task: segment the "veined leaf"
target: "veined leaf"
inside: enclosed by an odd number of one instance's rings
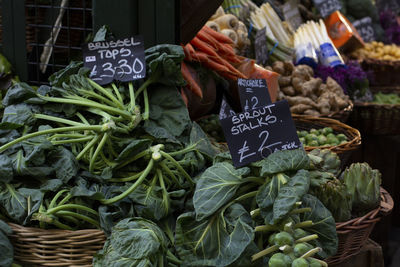
[[[321,247],[322,251],[318,255],[323,258],[335,255],[337,251],[338,244],[338,240],[335,221],[332,215],[328,209],[321,203],[317,197],[307,194],[302,197],[302,207],[309,207],[312,211],[307,213],[301,214],[300,218],[303,221],[309,220],[313,221],[313,226],[307,227],[306,231],[313,234],[317,234],[319,238],[313,241],[315,245]]]
[[[308,169],[310,165],[310,160],[306,152],[302,149],[298,149],[294,150],[290,150],[278,151],[270,155],[265,159],[259,162],[253,164],[252,166],[261,167],[260,175],[265,176],[278,173],[290,171],[294,171],[302,169]]]
[[[12,233],[12,229],[4,222],[0,220],[0,266],[9,267],[11,266],[13,262],[14,254],[13,246],[9,240],[7,236],[8,235]]]
[[[234,204],[228,207],[224,214],[218,213],[202,221],[196,221],[193,212],[184,213],[178,217],[176,228],[176,249],[180,258],[184,259],[187,266],[227,266],[237,260],[245,249],[254,240],[254,233],[252,228],[247,222],[252,221],[246,210],[239,204]]]
[[[308,171],[304,170],[300,170],[291,178],[290,178],[286,186],[285,186],[280,189],[273,205],[273,219],[268,223],[275,224],[288,215],[291,210],[295,207],[296,202],[300,201],[304,195],[308,192],[310,184],[310,179],[308,173]]]
[[[201,176],[197,182],[193,200],[197,220],[201,220],[211,215],[229,201],[235,194],[237,190],[243,182],[242,180],[242,176],[248,174],[250,170],[247,168],[236,169],[230,164],[226,162],[218,163],[208,168]]]

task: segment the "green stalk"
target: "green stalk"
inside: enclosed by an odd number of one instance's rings
[[[49,137],[48,140],[51,140],[59,138],[72,138],[70,139],[79,138],[85,137],[88,135],[80,134],[74,134],[70,133],[72,134],[56,134]]]
[[[108,138],[107,141],[108,152],[114,157],[117,158],[118,156],[118,155],[115,151],[113,147],[111,142],[111,138]]]
[[[68,189],[64,189],[60,191],[54,196],[49,205],[48,208],[49,209],[53,208],[55,206],[58,199],[63,193],[68,192]]]
[[[175,263],[176,264],[180,265],[184,262],[182,261],[177,258],[176,257],[170,250],[167,250],[167,256],[171,262]]]
[[[252,218],[254,218],[260,215],[261,213],[260,208],[258,208],[256,209],[251,211],[250,214]]]
[[[43,135],[56,133],[70,131],[81,131],[85,130],[102,131],[103,126],[99,125],[88,126],[86,125],[84,126],[72,126],[50,129],[39,131],[22,136],[0,147],[0,153],[3,152],[10,147],[16,144],[26,140],[34,137]]]
[[[141,92],[145,89],[152,83],[153,83],[153,78],[150,78],[146,80],[140,87],[137,91],[136,93],[136,97],[138,97]]]
[[[33,117],[37,119],[41,119],[50,121],[57,122],[73,126],[85,126],[85,124],[70,120],[61,118],[58,117],[41,114],[34,114]]]
[[[101,140],[98,145],[95,151],[93,156],[90,161],[89,167],[89,171],[92,172],[93,172],[93,167],[96,160],[99,154],[102,149],[108,138],[108,133],[104,133]]]
[[[77,160],[79,160],[85,155],[87,151],[93,147],[98,141],[100,139],[100,135],[98,135],[91,140],[93,141],[90,141],[76,157]]]
[[[77,213],[69,211],[60,211],[56,213],[55,214],[55,215],[66,216],[73,217],[87,222],[99,228],[100,228],[100,224],[95,220],[87,216]]]
[[[159,254],[158,261],[159,261],[158,266],[160,267],[164,267],[164,258],[162,254]]]
[[[38,209],[39,214],[41,213],[45,213],[45,209],[43,203],[43,201],[40,205],[39,210]],[[39,220],[39,226],[41,229],[45,229],[45,224],[44,222]],[[32,217],[33,219],[33,216]]]
[[[316,234],[311,234],[313,235],[309,235],[299,239],[294,242],[298,244],[299,243],[301,243],[308,242],[313,240],[318,239],[318,235]]]
[[[307,207],[308,208],[303,208],[295,209],[290,212],[291,215],[295,214],[299,214],[309,212],[313,211],[312,210],[311,208]]]
[[[90,125],[90,124],[86,119],[80,112],[76,112],[76,116],[85,124]]]
[[[123,104],[123,99],[118,89],[114,83],[111,84],[111,85],[119,101]]]
[[[108,167],[112,167],[115,166],[115,163],[110,161],[104,154],[103,151],[100,151],[100,156],[104,164],[105,163]]]
[[[58,205],[58,206],[51,209],[48,209],[46,213],[49,215],[51,215],[62,210],[71,209],[76,209],[85,211],[89,213],[91,213],[97,216],[99,216],[98,212],[88,207],[82,205],[76,204],[66,204],[62,205]]]
[[[64,140],[52,141],[50,142],[54,145],[59,145],[75,143],[79,143],[86,142],[92,140],[93,136],[89,136],[87,137],[71,139]]]
[[[328,264],[324,261],[311,257],[308,258],[311,259],[312,259],[320,263],[322,267],[328,267]]]
[[[164,183],[163,176],[160,169],[157,168],[156,172],[158,177],[159,182],[162,189],[163,195],[163,201],[165,204],[167,215],[169,210],[169,205],[168,192],[166,188]]]
[[[130,96],[130,105],[129,110],[135,109],[134,108],[136,104],[135,101],[135,95],[133,86],[132,82],[129,82],[128,84]]]
[[[311,257],[315,254],[321,251],[321,248],[317,247],[317,248],[312,249],[307,252],[300,257],[301,258],[306,258],[304,259]]]
[[[159,164],[162,169],[169,175],[176,185],[179,185],[180,184],[178,179],[177,178],[167,166],[164,162],[165,161],[161,161]]]
[[[124,109],[123,103],[122,103],[116,99],[114,95],[98,84],[92,80],[88,78],[87,79],[91,85],[106,96],[116,104],[119,108]]]
[[[108,180],[108,181],[113,182],[128,182],[136,179],[140,177],[143,172],[144,171],[137,173],[131,176],[122,178],[113,178]]]
[[[147,120],[149,117],[149,101],[148,96],[147,89],[148,88],[144,89],[143,94],[144,100],[145,110],[143,116],[143,120]]]
[[[186,179],[193,185],[194,183],[191,177],[190,176],[182,167],[174,158],[167,153],[161,150],[159,151],[163,157],[171,161]]]
[[[269,254],[278,250],[280,248],[276,245],[269,247],[268,248],[261,251],[253,255],[251,258],[252,261],[255,261]]]
[[[101,102],[105,102],[107,104],[111,106],[113,106],[117,108],[120,108],[120,106],[112,101],[98,94],[93,91],[92,91],[81,89],[78,90],[84,93],[82,94],[85,94],[90,97],[92,97],[96,99]]]
[[[145,156],[149,154],[151,152],[147,149],[137,154],[132,158],[127,160],[128,161],[123,162],[116,167],[116,169],[119,169],[131,163],[136,160]]]
[[[188,153],[189,152],[196,150],[197,144],[193,144],[183,149],[178,151],[171,152],[167,153],[171,156],[177,156]]]
[[[297,223],[294,227],[294,229],[301,228],[305,228],[313,226],[313,222],[310,220],[308,220],[303,222]]]
[[[49,102],[60,103],[71,104],[90,107],[97,108],[101,109],[108,112],[123,116],[125,118],[129,120],[131,119],[131,114],[128,112],[124,110],[112,107],[94,102],[86,99],[85,101],[81,100],[70,99],[53,97],[41,96],[39,96],[40,98]]]
[[[117,202],[121,200],[133,192],[145,179],[150,172],[154,165],[154,160],[152,159],[151,158],[146,168],[143,172],[142,174],[136,182],[132,185],[131,185],[129,189],[119,195],[116,196],[110,199],[104,199],[100,200],[101,203],[107,205]]]
[[[73,228],[67,225],[60,222],[56,219],[54,219],[49,223],[52,224],[55,226],[60,229],[67,230],[73,230]]]
[[[75,224],[75,226],[81,225],[80,224],[79,220],[78,220],[74,217],[64,215],[66,216],[64,216],[61,214],[57,214],[59,213],[55,214],[60,218],[61,218],[71,223]]]
[[[274,225],[264,225],[260,226],[256,226],[255,228],[255,232],[262,232],[275,231],[279,230],[277,229],[279,228]]]

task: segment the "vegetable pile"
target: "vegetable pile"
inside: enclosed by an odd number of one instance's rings
[[[390,94],[380,93],[376,93],[372,102],[376,104],[385,104],[396,105],[400,105],[400,96],[397,94],[392,93]]]
[[[312,147],[327,146],[336,146],[348,142],[347,137],[343,134],[336,134],[334,133],[332,128],[330,127],[326,127],[318,130],[316,129],[310,129],[310,131],[297,131],[297,133],[301,142],[302,142],[304,146]]]
[[[297,114],[302,114],[316,116],[326,116],[342,110],[349,106],[350,104],[349,96],[345,95],[340,85],[333,79],[328,76],[326,83],[323,83],[321,78],[314,78],[314,72],[312,68],[306,65],[301,65],[295,66],[290,62],[275,62],[272,66],[272,70],[280,74],[279,80],[280,90],[278,99],[287,99],[291,107],[291,112]]]
[[[385,45],[384,43],[380,42],[375,42],[375,41],[370,43],[366,43],[364,47],[356,50],[350,55],[353,57],[361,60],[370,58],[374,59],[383,60],[397,61],[400,60],[400,47],[395,44]]]

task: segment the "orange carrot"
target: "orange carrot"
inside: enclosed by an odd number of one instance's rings
[[[188,68],[184,62],[182,62],[181,65],[181,71],[184,78],[187,82],[188,84],[188,88],[190,88],[193,93],[201,98],[203,98],[203,95],[202,90],[195,80],[193,78]]]
[[[186,45],[187,49],[189,52],[192,57],[195,52],[194,48],[193,47],[190,43],[187,43]]]
[[[234,42],[228,37],[218,32],[217,32],[205,25],[202,29],[203,30],[208,33],[212,36],[217,40],[221,42],[230,44],[234,44]]]
[[[198,37],[198,38],[212,46],[213,48],[218,49],[220,42],[216,40],[216,39],[206,32],[201,30],[197,33],[196,37]]]
[[[227,67],[231,73],[235,73],[237,77],[242,78],[247,78],[246,76],[234,67],[227,61],[224,59],[220,57],[221,58],[217,59],[219,63]]]
[[[200,50],[210,55],[215,57],[219,57],[219,56],[213,48],[207,43],[203,41],[196,37],[194,37],[190,42],[191,44],[199,50]]]
[[[189,61],[192,61],[192,57],[190,52],[187,46],[185,46],[181,44],[182,47],[185,55],[185,59]]]

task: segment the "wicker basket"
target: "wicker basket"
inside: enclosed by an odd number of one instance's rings
[[[392,211],[394,204],[393,200],[388,192],[381,187],[381,203],[379,207],[371,211],[362,217],[352,219],[346,222],[336,223],[336,226],[339,242],[337,254],[331,257],[326,260],[328,264],[337,264],[349,258],[354,255],[358,254],[361,249],[367,240],[376,223],[384,216],[388,215]]]
[[[93,255],[102,248],[106,239],[104,232],[100,230],[94,229],[72,231],[55,229],[47,230],[38,228],[26,227],[11,223],[9,224],[13,231],[10,239],[14,247],[14,255],[15,261],[26,266],[92,266]]]
[[[356,103],[352,114],[350,118],[350,123],[355,127],[365,134],[374,135],[395,135],[400,134],[400,105],[381,104],[371,103]],[[400,87],[395,87],[371,87],[371,91],[374,93],[382,92],[383,93],[396,93],[400,95]]]
[[[327,115],[322,115],[319,117],[325,117],[337,120],[343,123],[346,123],[348,120],[353,110],[354,106],[353,102],[351,100],[349,106],[344,109],[337,112],[332,113]]]
[[[331,127],[335,133],[341,133],[345,135],[349,141],[343,144],[336,146],[326,146],[312,147],[306,146],[305,149],[306,151],[310,151],[314,149],[328,149],[336,153],[340,158],[342,163],[342,167],[345,166],[353,151],[359,148],[361,144],[361,136],[358,130],[336,120],[327,118],[316,117],[304,115],[298,115],[292,114],[297,130],[309,130],[313,128],[318,129],[318,128]]]
[[[372,72],[374,77],[370,84],[373,86],[380,86],[378,87],[387,86],[391,86],[395,85],[400,84],[400,77],[398,74],[400,70],[400,61],[385,60],[371,59],[365,59],[361,61],[362,70]]]

